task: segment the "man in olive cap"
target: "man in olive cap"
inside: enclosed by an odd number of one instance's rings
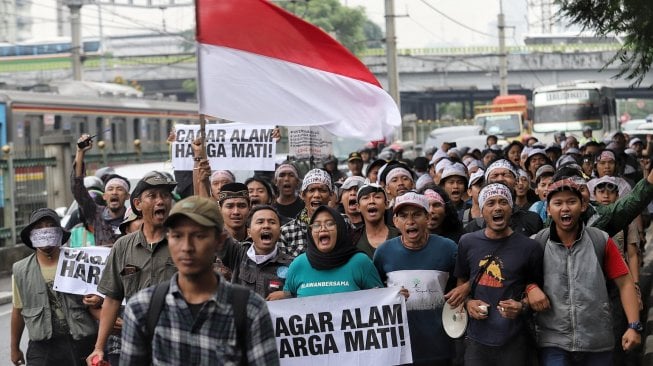
[[[176,203],[164,224],[168,229],[168,245],[173,262],[179,271],[170,280],[140,292],[130,299],[126,307],[123,331],[123,347],[119,365],[179,365],[191,363],[201,365],[228,363],[238,360],[240,365],[278,365],[279,361],[271,319],[264,300],[247,288],[232,285],[212,271],[216,253],[222,250],[227,234],[223,231],[224,223],[218,204],[213,200],[204,197],[192,196]],[[153,329],[148,329],[149,314],[152,310],[157,320]],[[190,314],[192,321],[185,321]],[[243,317],[239,323],[239,312]],[[144,334],[143,329],[152,333]]]
[[[177,183],[161,172],[153,171],[145,175],[137,184],[131,196],[131,206],[134,212],[144,220],[141,229],[118,239],[112,248],[98,286],[98,291],[105,295],[100,320],[99,330],[94,351],[86,360],[89,365],[96,356],[101,360],[104,356],[104,349],[118,317],[123,299],[128,299],[141,289],[169,280],[176,270],[169,252],[164,223],[172,207],[172,191]],[[120,357],[119,337],[112,337],[109,352],[111,364],[118,364],[114,357]]]

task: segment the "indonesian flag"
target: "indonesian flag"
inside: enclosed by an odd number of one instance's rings
[[[197,0],[196,11],[200,90],[200,113],[243,123],[291,126],[322,126],[335,135],[369,140],[380,139],[391,135],[394,127],[400,126],[401,118],[396,104],[363,63],[325,32],[265,0]]]

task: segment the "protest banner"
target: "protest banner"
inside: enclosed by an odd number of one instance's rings
[[[274,129],[268,126],[247,125],[238,123],[228,124],[205,124],[206,138],[205,142],[206,154],[212,170],[264,170],[273,171],[275,167],[276,144],[272,136]],[[191,144],[199,135],[200,125],[185,125],[179,124],[175,126],[176,137],[171,147],[172,163],[175,170],[186,171],[193,169],[193,152]]]
[[[288,135],[289,155],[299,159],[307,159],[312,157],[317,160],[323,159],[332,154],[333,149],[332,144],[332,135],[322,127],[288,127]]]
[[[62,247],[60,254],[53,287],[57,291],[67,293],[80,295],[93,294],[99,294],[97,288],[100,278],[105,267],[107,258],[110,252],[110,248],[106,247],[86,247],[74,248]]]
[[[273,301],[267,303],[273,324],[281,366],[308,365],[398,365],[412,362],[410,338],[404,297],[400,295],[398,288],[384,288],[319,296]]]

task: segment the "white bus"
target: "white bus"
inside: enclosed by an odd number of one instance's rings
[[[545,143],[553,141],[553,135],[557,132],[563,131],[568,135],[582,136],[582,129],[587,126],[592,127],[594,138],[601,138],[619,129],[616,114],[615,92],[612,87],[592,81],[574,81],[536,88],[533,92],[533,122],[532,135]]]

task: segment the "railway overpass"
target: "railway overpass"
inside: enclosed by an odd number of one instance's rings
[[[398,63],[403,113],[415,113],[420,119],[436,118],[438,103],[457,101],[463,103],[464,117],[472,117],[474,102],[490,100],[498,94],[498,47],[460,47],[456,48],[405,49],[399,51]],[[653,73],[649,73],[639,88],[630,88],[629,82],[619,79],[611,79],[619,70],[619,62],[603,68],[614,56],[619,45],[600,44],[596,45],[579,44],[575,45],[560,45],[509,47],[508,52],[508,80],[510,92],[531,95],[532,88],[572,80],[587,80],[606,81],[616,87],[619,98],[638,98],[653,99]],[[84,79],[95,81],[111,81],[118,77],[127,80],[134,80],[144,87],[146,94],[175,94],[182,100],[194,97],[194,92],[183,85],[185,81],[195,79],[197,70],[195,54],[185,54],[118,57],[108,57],[103,60],[96,58],[86,60],[84,67]],[[12,62],[0,61],[0,83],[20,85],[34,85],[73,77],[69,60],[65,58],[52,58],[27,62]],[[382,50],[370,50],[360,57],[383,85],[387,85],[386,60]]]

